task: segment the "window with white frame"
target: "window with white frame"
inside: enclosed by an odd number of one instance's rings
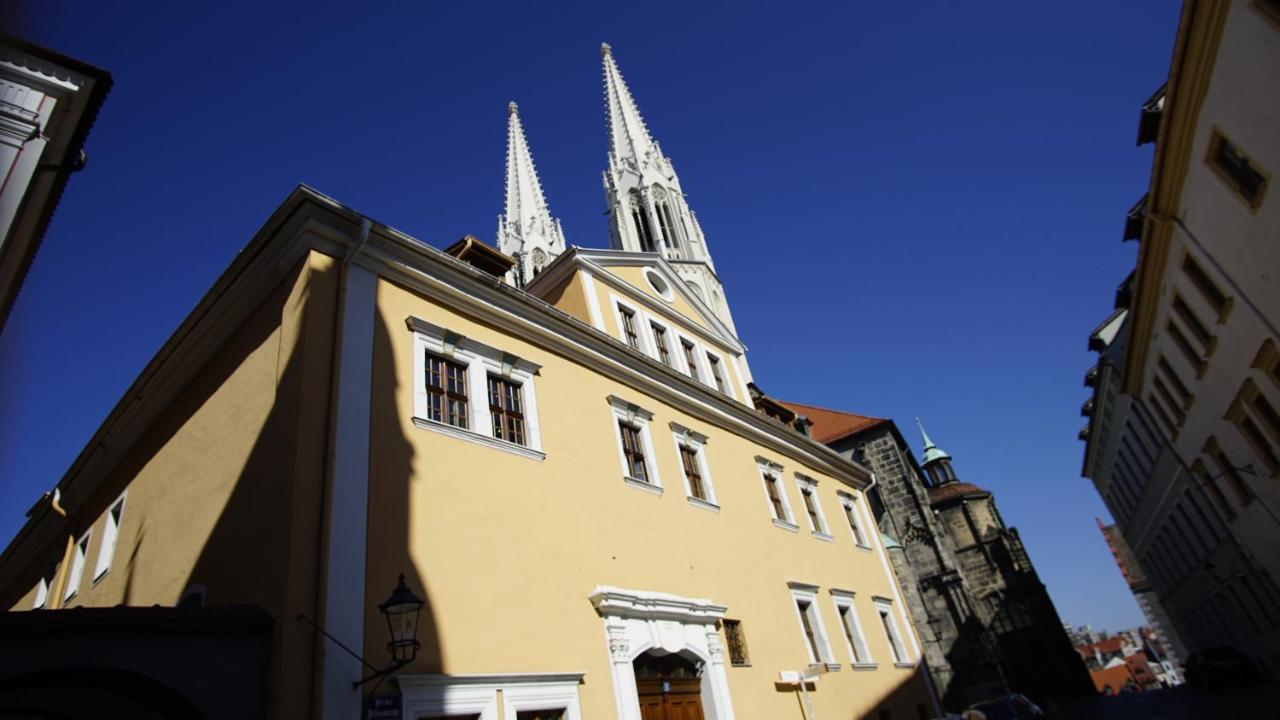
[[[723,364],[720,357],[708,351],[705,355],[712,380],[718,391],[733,398],[733,394],[725,378]]]
[[[649,427],[654,414],[616,396],[609,396],[608,400],[612,411],[623,477],[626,482],[632,486],[660,493],[662,488],[655,460],[656,456]]]
[[[36,592],[32,608],[37,609],[44,608],[47,604],[50,591],[57,572],[58,563],[50,563],[49,567],[39,580],[36,587]]]
[[[450,331],[420,318],[410,317],[407,322],[414,335],[414,365],[415,387],[414,422],[418,427],[536,459],[543,458],[538,420],[534,379],[540,368],[536,364]]]
[[[698,365],[697,354],[697,346],[693,341],[684,337],[680,337],[681,350],[686,372],[695,380],[702,382],[702,377]]]
[[[815,479],[796,473],[796,481],[812,534],[825,539],[831,539],[817,494],[817,483]]]
[[[77,541],[73,554],[72,563],[64,596],[64,602],[69,600],[77,594],[82,580],[89,545],[92,533],[92,528]]]
[[[840,621],[842,630],[854,667],[874,667],[874,663],[855,609],[854,598],[854,593],[847,591],[832,589],[830,591]]]
[[[688,497],[691,503],[711,509],[718,508],[705,451],[707,436],[673,422],[669,424],[673,434]]]
[[[650,325],[654,347],[657,355],[657,359],[665,365],[669,367],[673,367],[673,360],[671,355],[667,328],[656,321],[650,320]]]
[[[513,673],[498,675],[445,675],[402,673],[396,677],[401,689],[400,703],[405,717],[422,718],[467,718],[477,720],[497,720],[500,712],[508,720],[581,720],[582,714],[578,693],[584,673]]]
[[[818,608],[817,597],[818,586],[790,581],[791,594],[810,663],[821,663],[837,667]]]
[[[908,662],[902,638],[894,615],[891,601],[885,598],[874,598],[874,605],[896,664],[903,664]]]
[[[857,546],[863,548],[870,549],[868,537],[864,528],[859,503],[857,496],[843,492],[838,494],[845,517]]]
[[[103,535],[93,579],[96,583],[110,568],[116,547],[120,524],[125,501],[125,497],[121,495],[110,507],[105,517]]]
[[[794,531],[798,529],[792,518],[791,510],[785,493],[782,487],[782,478],[783,470],[780,465],[761,457],[756,457],[758,468],[761,476],[767,502],[775,525]]]

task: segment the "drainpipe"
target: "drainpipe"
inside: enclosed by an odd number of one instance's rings
[[[46,597],[46,606],[55,609],[61,609],[67,583],[69,582],[69,572],[76,541],[76,533],[71,525],[71,521],[66,510],[60,505],[60,490],[55,487],[50,497],[50,508],[63,519],[68,532],[68,536],[65,546],[62,560],[59,566],[58,579],[56,586],[49,589],[50,595]]]
[[[357,241],[340,261],[338,281],[333,314],[329,385],[329,391],[326,403],[326,415],[328,419],[328,427],[325,441],[319,516],[321,520],[317,527],[314,601],[311,610],[313,617],[322,622],[321,602],[327,578],[325,570],[327,525],[325,519],[328,512],[326,492],[331,482],[337,429],[337,421],[335,409],[338,390],[341,355],[340,351],[343,326],[343,310],[347,288],[348,269],[351,263],[367,244],[371,229],[371,221],[366,217],[361,217],[359,235]],[[321,641],[318,633],[312,633],[312,667],[308,717],[318,717],[317,696],[323,671],[320,650]]]

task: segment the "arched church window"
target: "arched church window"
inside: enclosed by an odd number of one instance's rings
[[[662,234],[664,246],[669,249],[678,249],[678,239],[675,233],[675,224],[666,193],[661,187],[654,186],[651,193],[654,208]]]
[[[630,212],[639,243],[641,251],[650,252],[655,251],[652,235],[640,195],[638,190],[633,190],[630,194]]]
[[[539,273],[546,263],[546,254],[542,249],[538,248],[532,251],[531,258],[533,268],[532,272],[535,277]]]

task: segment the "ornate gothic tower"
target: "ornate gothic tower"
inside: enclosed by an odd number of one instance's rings
[[[534,165],[515,102],[509,104],[505,200],[505,211],[498,219],[497,248],[517,261],[506,279],[507,283],[521,288],[566,249],[560,221],[551,217]]]
[[[650,135],[613,58],[610,45],[602,44],[604,82],[610,141],[609,163],[603,177],[610,218],[611,247],[624,251],[660,253],[722,322],[737,333],[702,231],[693,212],[688,207],[678,177],[670,160],[663,154],[659,145]]]

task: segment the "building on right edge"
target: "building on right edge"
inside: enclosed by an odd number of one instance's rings
[[[1268,185],[1280,162],[1280,6],[1276,2],[1215,0],[1185,2],[1167,82],[1142,108],[1138,143],[1156,142],[1148,193],[1129,211],[1123,238],[1140,241],[1135,271],[1118,288],[1114,311],[1090,336],[1089,345],[1100,357],[1085,379],[1093,394],[1081,410],[1089,422],[1079,435],[1086,444],[1083,474],[1093,481],[1171,623],[1173,633],[1189,653],[1229,644],[1248,654],[1269,675],[1280,669],[1280,544],[1275,543],[1280,524],[1280,335],[1277,329],[1280,207]]]

